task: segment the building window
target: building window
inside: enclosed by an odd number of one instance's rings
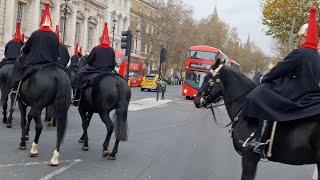
[[[128,0],[125,0],[124,3],[124,8],[127,9],[128,4]]]
[[[149,33],[149,23],[148,25],[147,23],[145,32],[148,33]]]
[[[21,23],[23,21],[24,9],[25,4],[24,3],[19,1],[18,4],[17,14],[17,18],[16,21]]]
[[[78,43],[82,40],[80,39],[81,37],[81,25],[78,21],[76,24],[75,40],[74,44]]]
[[[93,35],[94,31],[93,27],[89,27],[88,30],[87,46],[87,48],[88,50],[92,48],[93,40]]]
[[[123,23],[123,31],[126,31],[126,22],[128,21],[124,20]]]
[[[145,49],[144,50],[145,54],[148,54],[148,45],[145,45]]]

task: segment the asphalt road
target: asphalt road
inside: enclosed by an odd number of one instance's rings
[[[192,101],[185,100],[180,95],[181,88],[177,86],[167,88],[166,98],[170,100],[158,105],[154,102],[149,102],[151,98],[156,96],[156,92],[140,92],[139,88],[132,88],[132,98],[133,106],[142,106],[129,112],[129,141],[120,143],[117,161],[111,161],[101,157],[102,144],[106,135],[106,128],[97,115],[94,115],[89,131],[89,152],[82,151],[78,140],[82,132],[80,117],[75,107],[71,107],[69,114],[69,124],[65,139],[61,149],[61,164],[57,167],[49,167],[47,163],[51,157],[54,149],[56,138],[55,129],[49,129],[45,127],[39,141],[39,156],[35,158],[30,158],[27,151],[18,150],[20,136],[19,117],[17,111],[14,115],[13,129],[7,129],[0,125],[0,180],[15,179],[55,179],[64,180],[68,179],[113,180],[142,180],[146,179],[159,180],[240,180],[241,166],[240,156],[234,151],[228,130],[218,128],[211,119],[211,114],[206,110],[195,109]],[[310,180],[313,172],[313,166],[291,166],[268,162],[260,162],[256,180]],[[30,137],[33,138],[35,132],[32,127]],[[140,102],[147,102],[151,105],[146,107]],[[222,113],[222,118],[227,119],[226,115]],[[28,149],[32,143],[27,143]]]

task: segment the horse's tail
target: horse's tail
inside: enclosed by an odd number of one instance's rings
[[[119,96],[118,103],[116,108],[115,121],[115,132],[116,140],[126,141],[128,138],[128,131],[127,118],[129,102],[131,97],[131,92],[127,85],[122,79],[117,78],[118,81],[120,81],[117,85]]]
[[[66,73],[62,73],[59,70],[56,76],[58,84],[58,89],[56,97],[55,106],[55,117],[57,125],[57,135],[58,141],[63,140],[66,129],[68,118],[68,110],[70,105],[71,97],[71,88],[70,81],[67,74]]]

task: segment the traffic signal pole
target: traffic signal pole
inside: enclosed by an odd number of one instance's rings
[[[130,64],[131,56],[131,50],[132,38],[132,34],[131,30],[127,30],[129,31],[122,31],[121,45],[121,49],[125,49],[125,55],[127,58],[127,66],[126,77],[128,83],[129,81]]]

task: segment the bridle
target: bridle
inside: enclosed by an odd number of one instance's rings
[[[220,64],[215,70],[210,69],[210,72],[212,75],[208,81],[208,84],[206,89],[201,93],[200,98],[200,107],[204,107],[211,110],[215,124],[219,127],[221,128],[225,128],[228,127],[239,120],[239,116],[241,115],[242,111],[242,106],[240,109],[235,118],[231,119],[230,123],[229,123],[225,125],[219,121],[217,119],[215,114],[214,109],[215,108],[222,106],[230,105],[231,104],[242,98],[251,92],[254,89],[249,89],[251,90],[247,91],[239,96],[232,99],[230,101],[218,104],[214,104],[218,102],[223,98],[217,98],[215,101],[208,104],[207,103],[205,98],[211,95],[207,95],[205,94],[209,94],[213,87],[216,83],[220,83],[222,81],[218,77],[220,71],[224,65]],[[215,80],[215,81],[213,80],[214,78]]]

